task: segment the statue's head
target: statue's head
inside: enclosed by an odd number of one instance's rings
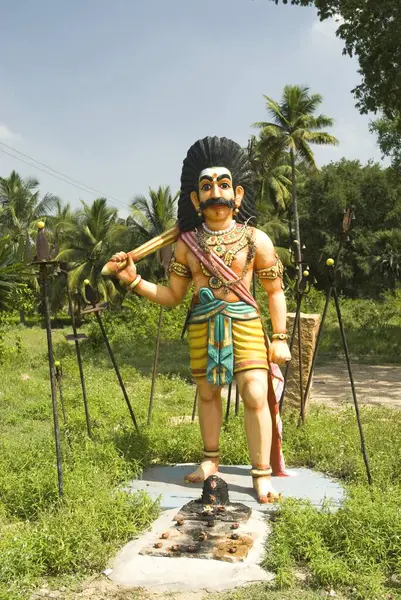
[[[196,142],[189,150],[183,164],[180,195],[178,206],[178,220],[181,231],[188,231],[196,228],[208,217],[208,213],[219,211],[223,213],[231,213],[236,216],[237,221],[243,223],[256,215],[255,204],[253,193],[253,174],[246,152],[235,142],[227,138],[207,137]]]

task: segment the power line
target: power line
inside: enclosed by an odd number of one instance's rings
[[[87,188],[85,191],[95,192],[96,194],[100,194],[109,198],[125,206],[129,206],[129,205],[110,195],[106,194],[102,191],[92,187],[51,167],[24,153],[0,141],[1,145],[6,147],[14,152],[21,155],[55,173],[77,184],[80,189]],[[52,174],[47,172],[40,169],[47,174],[52,175]],[[37,169],[36,165],[30,165]],[[69,182],[62,179],[63,182],[69,183]],[[18,160],[22,160],[15,156],[14,156]]]
[[[68,184],[87,193],[90,193],[97,196],[99,194],[110,199],[126,208],[130,208],[130,205],[114,197],[88,185],[57,170],[10,146],[0,141],[0,145],[4,146],[11,150],[46,168],[46,170],[28,162],[8,152],[0,147],[0,151],[28,165]],[[50,170],[57,174],[56,176],[48,170]]]

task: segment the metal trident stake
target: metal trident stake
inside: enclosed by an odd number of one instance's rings
[[[326,261],[330,286],[327,292],[326,300],[318,333],[311,367],[305,392],[306,398],[312,383],[313,374],[324,325],[330,300],[333,295],[334,298],[336,310],[348,371],[358,427],[361,443],[361,450],[367,475],[368,483],[372,485],[372,479],[361,420],[352,370],[349,351],[344,328],[337,289],[336,282],[336,275],[338,270],[339,262],[345,240],[351,225],[351,221],[353,217],[351,208],[350,207],[345,210],[343,221],[341,236],[338,250],[336,260],[330,258]]]
[[[48,352],[49,371],[51,391],[53,416],[54,431],[56,455],[58,480],[58,487],[59,497],[63,496],[64,490],[63,479],[62,458],[58,410],[56,388],[56,380],[51,328],[49,295],[48,276],[48,265],[58,264],[50,259],[50,251],[49,244],[44,231],[45,224],[42,222],[38,222],[38,231],[36,243],[36,260],[32,264],[39,265],[41,286],[46,329]]]
[[[80,377],[86,423],[87,427],[87,431],[89,438],[92,438],[92,434],[90,420],[87,398],[85,381],[81,354],[79,342],[80,337],[79,336],[77,330],[72,297],[71,290],[69,284],[68,277],[68,273],[69,272],[65,271],[66,279],[66,284],[69,309],[71,317],[71,321],[73,332],[73,337],[75,345],[76,354]]]
[[[297,281],[297,303],[294,321],[289,347],[291,354],[294,346],[296,333],[298,334],[298,355],[299,371],[300,403],[300,408],[302,423],[304,419],[305,402],[308,397],[306,391],[303,390],[303,367],[302,360],[301,321],[300,317],[302,300],[304,295],[309,293],[310,289],[310,283],[308,279],[309,273],[308,267],[304,264],[302,254],[301,255],[301,266],[306,268],[302,273],[302,279]],[[282,393],[279,404],[280,415],[283,409],[285,393],[288,382],[291,365],[290,361],[286,363],[284,378],[284,384]],[[301,248],[304,250],[305,246]]]
[[[357,399],[355,386],[352,371],[349,352],[343,324],[338,295],[336,286],[334,265],[334,261],[328,264],[329,268],[329,279],[331,286],[330,288],[334,298],[336,309],[343,345],[344,352],[347,364],[353,399],[356,414],[361,444],[361,450],[367,475],[368,483],[372,486],[372,480],[366,448],[364,436]]]
[[[139,428],[122,378],[106,333],[105,329],[100,316],[100,311],[104,309],[106,305],[101,305],[97,303],[98,299],[96,293],[87,281],[85,279],[85,296],[91,304],[93,308],[85,309],[82,314],[94,312],[99,326],[107,349],[115,371],[121,389],[129,411],[132,420],[136,430],[139,434]]]
[[[154,358],[152,376],[151,390],[148,409],[147,425],[151,424],[155,386],[157,374],[160,346],[164,309],[163,305],[160,305],[157,334]],[[171,244],[160,249],[158,253],[158,258],[164,270],[164,282],[168,279],[168,271],[173,251]]]

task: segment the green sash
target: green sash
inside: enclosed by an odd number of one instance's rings
[[[213,292],[208,288],[201,288],[199,294],[200,303],[194,306],[187,323],[192,324],[208,322],[208,355],[206,376],[208,381],[214,385],[221,386],[232,382],[234,371],[234,353],[232,335],[232,320],[251,320],[259,317],[258,312],[251,306],[242,301],[230,303],[214,297]]]

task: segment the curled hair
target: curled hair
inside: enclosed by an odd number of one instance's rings
[[[238,222],[243,223],[251,219],[254,226],[256,219],[256,209],[253,188],[254,176],[251,165],[246,152],[239,144],[227,138],[211,137],[206,137],[191,146],[183,163],[180,194],[178,205],[178,223],[181,231],[189,231],[198,227],[202,222],[203,218],[198,216],[189,195],[195,190],[198,194],[199,176],[204,169],[214,167],[225,167],[232,173],[234,190],[238,185],[244,187],[244,195],[237,218]]]

